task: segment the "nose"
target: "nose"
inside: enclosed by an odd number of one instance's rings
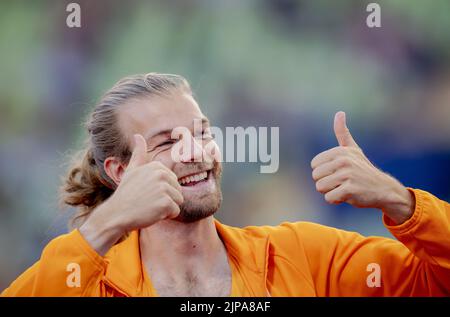
[[[181,161],[186,163],[189,162],[202,162],[203,158],[203,151],[204,153],[203,145],[201,141],[199,143],[191,134],[189,137],[189,141],[183,143],[183,147],[182,149],[183,153]]]

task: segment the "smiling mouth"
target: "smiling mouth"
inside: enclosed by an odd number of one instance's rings
[[[178,180],[180,185],[185,187],[194,186],[199,183],[206,182],[209,178],[211,171],[212,170],[207,170],[209,171],[205,171],[194,174],[181,178]]]

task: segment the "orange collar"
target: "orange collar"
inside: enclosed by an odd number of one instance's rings
[[[263,297],[267,295],[267,290],[266,286],[268,257],[270,242],[268,234],[255,234],[247,230],[221,224],[218,220],[214,220],[217,231],[225,245],[229,256],[233,257],[238,266],[247,287],[253,294],[253,296]],[[127,296],[142,296],[144,284],[144,277],[139,245],[139,230],[131,232],[128,238],[116,245],[106,254],[105,259],[108,263],[104,279],[106,283],[113,287],[120,292]]]

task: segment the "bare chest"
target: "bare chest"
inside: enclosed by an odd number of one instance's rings
[[[152,283],[156,291],[159,296],[202,297],[208,296],[217,297],[225,297],[230,296],[231,292],[232,284],[231,274],[222,274],[215,276],[209,276],[198,274],[186,274],[181,278],[171,278],[154,276]]]

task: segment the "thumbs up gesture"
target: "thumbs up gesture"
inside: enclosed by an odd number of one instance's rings
[[[134,136],[135,145],[130,159],[123,176],[116,190],[110,199],[113,203],[111,208],[118,211],[119,222],[125,231],[129,231],[146,227],[160,220],[171,218],[175,218],[180,212],[179,206],[183,203],[183,198],[177,176],[168,168],[161,163],[157,161],[148,162],[146,141],[142,135],[138,134]]]
[[[369,161],[353,138],[346,124],[346,117],[344,112],[337,112],[334,119],[334,131],[337,140],[338,146],[323,152],[314,157],[311,162],[312,176],[316,184],[317,191],[323,194],[326,201],[331,204],[337,204],[345,202],[359,208],[373,208],[380,209],[396,224],[402,223],[412,216],[415,204],[414,197],[403,185],[391,176],[378,169]]]
[[[157,161],[148,162],[146,141],[142,135],[135,135],[133,152],[118,186],[114,192],[105,202],[95,209],[79,230],[91,246],[101,255],[105,254],[114,243],[124,234],[133,230],[148,227],[161,220],[176,218],[180,212],[180,207],[183,202],[182,190],[177,177],[169,168]]]

